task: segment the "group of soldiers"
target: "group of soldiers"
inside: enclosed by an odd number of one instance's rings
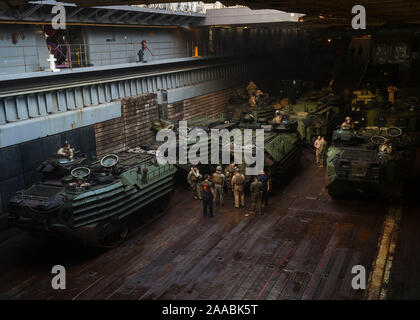
[[[190,185],[194,195],[194,199],[198,199],[202,200],[203,208],[203,216],[213,217],[213,202],[217,205],[222,206],[224,202],[224,196],[225,190],[232,192],[234,197],[234,208],[245,208],[245,189],[246,177],[235,164],[233,161],[227,166],[225,167],[224,174],[222,167],[218,166],[212,175],[201,175],[197,167],[192,166],[188,175],[187,180]],[[254,177],[253,181],[250,185],[251,199],[251,206],[250,211],[244,215],[249,217],[249,214],[262,214],[262,205],[268,205],[268,194],[270,190],[270,183],[268,177],[263,170],[259,175]]]

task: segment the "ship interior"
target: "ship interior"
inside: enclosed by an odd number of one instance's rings
[[[418,182],[420,178],[420,3],[413,1],[246,0],[213,2],[175,3],[170,0],[78,0],[48,1],[7,0],[0,7],[0,300],[395,300],[420,299],[420,203]],[[261,216],[253,212],[252,176],[247,177],[245,188],[245,207],[234,207],[233,185],[225,185],[223,204],[214,204],[214,217],[203,217],[203,200],[195,199],[194,186],[187,181],[192,163],[158,164],[156,134],[161,129],[172,131],[175,138],[181,134],[180,121],[187,121],[186,132],[191,136],[194,128],[210,135],[211,129],[265,129],[264,167],[269,174],[268,203],[263,203]],[[51,267],[62,264],[66,269],[67,290],[56,290],[51,287]],[[54,29],[51,23],[51,10],[56,4],[66,9],[66,29]],[[70,143],[76,157],[68,162],[57,155],[57,150]],[[354,288],[355,265],[364,269],[365,279]],[[217,165],[197,165],[203,175],[214,173]],[[326,138],[325,150],[317,152],[318,135]],[[223,172],[234,158],[232,153],[223,167]],[[363,11],[366,15],[355,22],[354,17]],[[356,4],[361,11],[352,11]]]

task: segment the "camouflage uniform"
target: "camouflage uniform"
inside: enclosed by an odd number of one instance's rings
[[[244,195],[244,187],[245,177],[243,174],[239,173],[239,170],[237,170],[234,177],[232,179],[232,187],[234,194],[235,204],[235,208],[239,208],[239,203],[243,207],[245,206]]]
[[[347,116],[345,119],[345,123],[344,121],[341,125],[341,129],[344,130],[350,130],[354,128],[354,125],[353,125],[351,117]]]
[[[200,180],[199,176],[196,175],[192,169],[191,169],[188,175],[187,180],[189,184],[190,184],[193,191],[194,197],[196,200],[197,198],[201,200],[202,199],[201,194],[200,184]]]
[[[256,107],[257,103],[256,98],[256,96],[251,96],[248,101],[248,102],[251,108],[252,107]]]
[[[215,203],[218,204],[223,204],[223,187],[225,182],[225,178],[224,174],[221,173],[221,167],[219,171],[218,169],[215,174],[214,172],[213,179],[213,180],[215,195]]]
[[[275,117],[273,118],[273,122],[277,124],[281,124],[282,118],[281,112],[280,111],[276,111],[275,113]]]
[[[320,147],[321,139],[316,139],[314,143],[314,145],[316,153],[316,163],[319,163],[320,159],[319,160],[320,152]]]
[[[247,91],[249,96],[253,96],[255,95],[257,91],[257,87],[255,83],[251,81],[248,85],[247,87]]]
[[[328,143],[324,140],[321,140],[319,150],[320,163],[320,167],[324,167],[325,164],[328,147]]]
[[[66,159],[72,160],[74,156],[74,152],[72,148],[68,148],[62,147],[57,151],[57,155],[58,154],[62,156],[68,158]]]
[[[398,90],[398,88],[392,85],[389,85],[387,89],[389,96],[388,95],[388,100],[391,104],[395,105],[395,94]]]
[[[262,200],[263,188],[263,184],[259,181],[258,180],[253,182],[250,186],[251,196],[251,200],[252,204],[251,207],[251,211],[256,214],[259,213],[260,215],[262,214],[261,210]]]
[[[227,185],[227,189],[229,190],[229,194],[231,194],[230,192],[232,191],[231,186],[231,182],[233,175],[234,177],[235,171],[235,167],[232,167],[231,165],[227,165],[229,166],[225,167],[225,181]]]

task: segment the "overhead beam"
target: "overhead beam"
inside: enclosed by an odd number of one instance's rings
[[[143,19],[139,22],[143,23],[147,22],[149,20],[153,17],[157,15],[155,13],[151,13],[149,16],[144,19]]]
[[[79,13],[85,9],[83,8],[79,8],[81,7],[74,9],[73,11],[66,15],[68,16],[65,18],[70,19],[72,18]]]
[[[113,17],[112,21],[113,19],[116,22],[120,22],[126,17],[132,13],[133,12],[128,11],[124,13],[121,16],[117,16]]]
[[[36,4],[38,5],[31,6],[26,10],[21,13],[18,13],[18,19],[23,19],[28,16],[32,15],[34,13],[44,5],[42,4]]]
[[[162,19],[169,17],[166,15],[160,15],[162,16],[158,17],[150,22],[153,24],[157,23],[162,20],[164,20]]]
[[[135,22],[141,17],[145,15],[145,13],[138,13],[126,21],[129,23],[131,23]]]
[[[99,16],[99,13],[97,16],[98,21],[103,21],[115,14],[117,13],[117,11],[111,10],[106,10],[106,12],[101,16]],[[102,10],[97,10],[98,13]]]

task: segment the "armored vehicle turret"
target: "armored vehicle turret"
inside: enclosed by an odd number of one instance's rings
[[[410,138],[397,127],[366,127],[357,130],[343,127],[333,132],[332,146],[328,149],[327,165],[328,181],[327,190],[332,197],[341,197],[357,195],[368,196],[376,196],[385,198],[402,196],[405,183],[410,177],[415,162],[415,153]]]
[[[32,233],[58,237],[65,237],[82,240],[100,246],[113,246],[125,238],[131,230],[131,220],[147,214],[147,206],[169,196],[174,188],[173,178],[176,168],[169,164],[162,165],[158,163],[154,155],[124,152],[103,157],[100,161],[95,161],[78,166],[78,161],[67,163],[65,169],[58,159],[45,162],[39,169],[43,176],[42,180],[29,188],[18,192],[10,201],[10,222],[16,226]]]

